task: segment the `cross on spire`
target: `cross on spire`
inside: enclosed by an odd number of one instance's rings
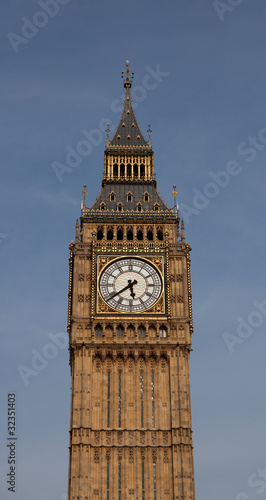
[[[126,63],[126,67],[124,71],[122,71],[122,75],[121,78],[123,78],[125,77],[124,83],[124,87],[127,88],[131,88],[132,84],[132,81],[134,76],[134,72],[131,72],[129,68],[129,62],[127,59]]]

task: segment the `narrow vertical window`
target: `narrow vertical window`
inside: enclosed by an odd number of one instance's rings
[[[144,425],[144,410],[143,393],[143,373],[141,370],[140,375],[140,381],[141,397],[141,426],[143,429]]]
[[[154,490],[154,500],[156,500],[157,496],[156,495],[156,464],[154,460],[153,465],[153,474]]]
[[[152,397],[152,423],[153,429],[155,426],[155,410],[154,393],[154,372],[152,372],[151,375],[151,381]]]
[[[121,371],[119,371],[119,382],[118,399],[118,426],[120,429],[121,425]]]
[[[159,331],[160,333],[160,337],[162,338],[166,338],[167,336],[167,329],[164,325],[162,326],[161,326]]]
[[[114,177],[118,177],[118,166],[119,165],[115,164],[114,163],[113,168]]]
[[[108,379],[107,396],[107,428],[111,427],[110,426],[110,371],[108,371]]]
[[[107,500],[109,500],[109,479],[110,465],[109,458],[107,461]]]
[[[132,169],[131,164],[127,164],[127,177],[131,177],[132,175]]]
[[[101,325],[97,324],[95,328],[95,333],[96,337],[102,337],[103,329]]]
[[[121,500],[121,461],[119,461],[118,466],[118,500]]]
[[[144,326],[142,325],[140,325],[139,330],[139,337],[145,337],[145,335],[146,331]]]
[[[142,461],[142,500],[145,500],[145,480],[144,461]]]

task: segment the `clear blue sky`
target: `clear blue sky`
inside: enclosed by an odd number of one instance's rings
[[[1,345],[0,465],[3,473],[0,489],[1,499],[34,500],[65,500],[67,485],[70,378],[67,347],[55,346],[66,329],[68,279],[68,245],[74,236],[76,218],[80,215],[81,190],[84,183],[89,184],[88,204],[92,203],[99,192],[103,167],[104,142],[101,131],[104,120],[117,125],[123,88],[120,76],[127,58],[135,75],[134,82],[137,119],[144,134],[151,123],[159,192],[168,204],[172,205],[172,185],[177,184],[179,202],[186,228],[186,238],[192,247],[192,281],[194,321],[193,350],[191,357],[191,383],[197,500],[256,500],[266,495],[265,369],[266,325],[265,253],[266,72],[265,67],[266,32],[265,27],[266,5],[264,0],[225,0],[219,3],[208,0],[97,0],[12,1],[1,5],[1,185],[0,189]],[[17,492],[8,494],[5,479],[7,468],[7,392],[17,393],[18,419],[18,473]],[[95,129],[91,153],[76,160],[77,167],[66,163],[66,152],[80,149],[82,140]],[[36,367],[36,353],[45,353],[50,359]],[[55,172],[54,161],[66,166],[61,178]],[[24,381],[18,370],[22,366],[31,371]]]

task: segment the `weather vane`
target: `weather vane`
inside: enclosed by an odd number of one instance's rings
[[[178,192],[176,188],[176,184],[175,186],[174,184],[172,194],[174,197],[174,211],[177,212],[178,208],[179,210],[178,204],[176,200],[176,196]]]

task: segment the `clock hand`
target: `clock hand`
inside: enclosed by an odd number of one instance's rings
[[[107,301],[113,298],[130,288],[131,292],[131,296],[133,296],[133,285],[138,283],[137,282],[135,279],[133,282],[130,280],[128,280],[128,285],[126,286],[122,289],[109,297],[110,298],[104,299]],[[135,294],[134,295],[135,297]]]
[[[133,299],[134,299],[135,295],[135,293],[133,291],[133,285],[138,283],[137,282],[135,279],[132,283],[128,283],[130,284],[130,294]]]

